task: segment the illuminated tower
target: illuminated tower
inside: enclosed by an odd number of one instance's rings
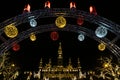
[[[63,62],[62,50],[61,43],[59,43],[58,54],[58,67],[63,67],[62,61]]]
[[[39,70],[40,69],[44,66],[42,66],[43,61],[42,63],[42,57],[40,60]]]

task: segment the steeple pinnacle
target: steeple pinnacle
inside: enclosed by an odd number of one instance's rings
[[[62,60],[63,62],[62,58],[63,60],[62,51],[61,42],[59,43],[58,52],[58,66],[62,66]]]
[[[58,54],[58,59],[61,59],[62,57],[62,51],[61,42],[59,43]]]

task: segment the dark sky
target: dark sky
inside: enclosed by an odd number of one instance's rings
[[[36,65],[38,65],[38,63],[41,57],[45,58],[44,59],[44,62],[48,62],[48,57],[52,58],[54,64],[56,64],[57,58],[57,51],[59,42],[62,41],[63,52],[64,62],[67,63],[68,59],[68,57],[71,57],[73,60],[74,65],[78,63],[76,63],[77,59],[76,58],[80,57],[81,62],[82,66],[84,66],[87,68],[89,65],[92,69],[92,67],[96,61],[96,57],[97,58],[101,55],[105,55],[112,52],[108,51],[110,50],[106,50],[102,52],[100,52],[97,48],[98,42],[88,37],[85,38],[85,41],[81,42],[80,42],[76,39],[78,34],[70,32],[59,32],[60,34],[60,38],[56,41],[52,41],[49,36],[50,34],[50,32],[45,32],[47,33],[43,33],[36,35],[39,36],[37,40],[34,42],[32,42],[28,39],[26,39],[20,42],[21,49],[17,52],[13,52],[13,54],[12,58],[19,64],[27,68],[32,68]],[[76,2],[77,9],[83,10],[85,11],[89,11],[89,7],[90,5],[94,5],[98,14],[99,15],[117,23],[118,24],[120,24],[119,8],[119,5],[117,5],[117,2],[113,2],[110,0],[50,0],[51,2],[51,8],[69,8],[69,2],[72,1]],[[25,5],[25,4],[29,3],[31,6],[31,11],[33,11],[39,9],[43,9],[44,7],[44,2],[47,0],[15,0],[12,2],[6,2],[9,0],[4,0],[4,2],[0,2],[0,10],[1,8],[0,16],[0,20],[1,22],[12,17],[22,14],[23,9]]]

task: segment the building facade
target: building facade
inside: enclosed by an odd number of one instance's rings
[[[35,72],[33,73],[34,77],[34,78],[38,78],[40,80],[59,80],[63,79],[72,80],[76,80],[80,79],[85,78],[85,74],[83,74],[81,70],[80,61],[78,57],[78,63],[77,67],[73,67],[71,63],[71,58],[69,58],[69,62],[67,63],[70,63],[66,66],[63,65],[63,55],[62,50],[61,43],[59,43],[58,54],[57,61],[57,65],[52,65],[51,59],[49,59],[49,63],[44,66],[43,67],[43,63],[42,58],[41,58],[39,66],[39,69],[37,73]]]

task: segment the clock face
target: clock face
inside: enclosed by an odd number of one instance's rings
[[[56,18],[55,23],[58,28],[64,28],[66,25],[66,19],[62,16],[60,16]]]
[[[13,38],[17,36],[18,34],[18,29],[13,25],[7,25],[4,29],[4,31],[7,37]]]

